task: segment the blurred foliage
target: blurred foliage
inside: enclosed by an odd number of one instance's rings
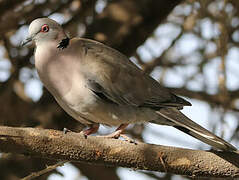
[[[69,117],[56,103],[52,97],[42,86],[38,79],[34,66],[33,47],[19,47],[20,42],[26,37],[29,23],[36,18],[44,16],[49,16],[62,24],[71,37],[78,36],[95,39],[117,49],[126,55],[146,72],[177,94],[204,102],[209,106],[211,115],[209,120],[212,129],[216,130],[218,135],[225,136],[235,144],[238,144],[239,79],[239,1],[233,0],[189,0],[185,1],[175,0],[91,0],[17,0],[0,0],[0,113],[0,124],[8,126],[25,126],[60,129],[67,128],[79,132],[84,126]],[[46,160],[7,154],[2,154],[0,161],[0,180],[14,180],[39,170],[50,164],[55,163]],[[90,179],[120,179],[116,168],[110,168],[81,164],[74,164],[82,174]],[[143,140],[144,125],[135,125],[126,132],[135,138]],[[173,175],[148,172],[139,172],[146,177],[153,179],[172,179]],[[37,178],[46,179],[51,173]]]

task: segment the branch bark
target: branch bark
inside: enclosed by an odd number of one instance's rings
[[[239,156],[237,153],[227,152],[223,152],[194,150],[172,147],[163,146],[141,143],[135,144],[120,140],[108,139],[101,137],[88,136],[86,140],[82,134],[70,132],[66,134],[60,131],[31,128],[19,128],[0,126],[0,151],[5,152],[17,153],[44,158],[82,162],[105,165],[103,166],[120,166],[136,169],[165,172],[196,177],[225,177],[232,178],[239,177]]]

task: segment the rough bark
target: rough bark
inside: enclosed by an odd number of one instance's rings
[[[66,160],[78,162],[83,162],[108,166],[119,166],[132,168],[136,170],[147,170],[165,172],[190,176],[195,177],[225,177],[232,178],[239,177],[239,157],[238,153],[195,150],[155,145],[142,143],[139,142],[136,144],[125,141],[113,139],[108,139],[100,137],[88,136],[86,139],[82,134],[70,132],[66,134],[60,131],[31,128],[17,128],[0,126],[0,151],[5,152],[17,153],[49,159],[62,160]]]

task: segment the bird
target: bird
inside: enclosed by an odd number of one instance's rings
[[[214,149],[224,151],[236,151],[237,148],[194,122],[180,111],[185,106],[191,106],[190,102],[174,94],[138,67],[124,55],[118,51],[97,41],[80,37],[70,38],[59,23],[47,17],[34,19],[30,24],[28,31],[28,37],[22,41],[22,47],[32,41],[35,46],[34,56],[35,60],[35,67],[38,73],[40,79],[48,90],[54,97],[58,104],[71,116],[89,128],[82,132],[87,136],[97,132],[100,124],[110,126],[119,126],[116,130],[106,137],[116,138],[120,137],[124,130],[129,124],[150,122],[155,124],[171,126],[213,147]]]

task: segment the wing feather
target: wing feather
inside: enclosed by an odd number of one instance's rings
[[[125,56],[119,52],[113,49],[98,42],[91,40],[80,38],[75,41],[80,42],[81,47],[84,48],[86,62],[87,68],[91,68],[90,75],[88,71],[87,77],[91,82],[89,86],[95,91],[99,91],[99,89],[95,88],[96,86],[100,86],[100,91],[102,93],[108,98],[112,101],[120,105],[144,106],[157,109],[158,108],[167,106],[180,107],[187,105],[192,105],[184,99],[178,97],[170,92],[169,90],[161,86],[158,82],[148,75],[146,74],[134,64]]]

